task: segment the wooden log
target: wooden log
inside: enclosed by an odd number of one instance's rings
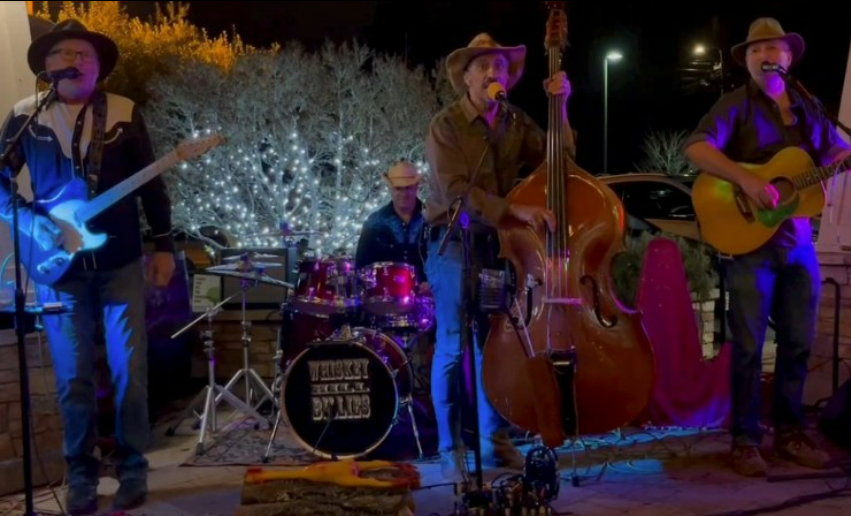
[[[236,516],[276,516],[280,515],[307,516],[325,515],[400,516],[414,514],[414,502],[411,490],[420,486],[419,472],[411,465],[379,461],[359,462],[349,460],[314,464],[303,468],[282,470],[255,468],[247,470],[241,496],[241,504]]]

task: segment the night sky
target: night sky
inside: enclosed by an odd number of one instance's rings
[[[731,62],[729,47],[745,38],[750,21],[759,16],[774,16],[788,32],[800,32],[808,43],[806,57],[793,71],[796,77],[834,113],[838,111],[851,38],[851,2],[796,1],[792,2],[678,2],[676,9],[664,10],[655,2],[614,2],[589,1],[567,2],[569,46],[562,65],[571,79],[574,93],[569,105],[572,126],[579,132],[578,162],[594,174],[602,170],[603,98],[603,60],[607,50],[618,49],[625,59],[609,67],[609,173],[628,172],[641,157],[640,146],[649,130],[690,130],[718,96],[718,91],[701,88],[684,89],[682,68],[689,68],[689,55],[697,42],[722,48],[733,85],[741,84],[747,76]],[[379,51],[408,56],[409,63],[428,66],[457,47],[466,46],[477,32],[488,31],[503,45],[526,44],[529,50],[525,77],[511,94],[511,100],[527,110],[546,128],[546,100],[541,86],[547,70],[543,45],[547,16],[545,2],[475,1],[471,2],[415,1],[318,2],[190,2],[190,20],[214,34],[235,29],[247,43],[258,46],[295,39],[314,49],[327,37],[337,42],[357,37]],[[149,14],[152,2],[126,2],[134,15]]]

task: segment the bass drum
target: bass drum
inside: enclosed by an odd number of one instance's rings
[[[350,339],[336,335],[329,340],[313,342],[290,363],[284,375],[281,397],[282,414],[297,441],[313,454],[326,459],[356,458],[367,454],[379,447],[388,436],[396,420],[401,400],[410,396],[413,386],[410,365],[404,352],[391,338],[367,328],[354,328]]]

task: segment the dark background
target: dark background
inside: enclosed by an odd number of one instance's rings
[[[744,71],[733,64],[728,48],[746,37],[749,24],[758,16],[774,16],[788,32],[801,32],[807,43],[807,51],[794,75],[833,112],[838,112],[851,38],[851,2],[798,1],[678,2],[663,8],[659,2],[614,2],[588,1],[567,2],[569,46],[562,63],[574,86],[570,109],[571,124],[579,133],[579,163],[594,174],[602,170],[603,100],[603,66],[605,53],[616,48],[625,58],[609,68],[609,173],[630,172],[641,158],[641,145],[650,130],[690,130],[719,95],[716,82],[705,88],[687,78],[684,68],[696,68],[689,62],[695,43],[706,44],[712,57],[722,48],[729,88],[745,81]],[[404,56],[411,65],[430,66],[456,48],[464,46],[479,32],[489,32],[503,45],[526,44],[529,49],[526,74],[510,97],[546,127],[546,105],[541,83],[547,74],[543,43],[547,18],[546,2],[518,1],[410,1],[366,1],[190,2],[190,20],[214,35],[235,30],[247,44],[262,46],[296,40],[313,49],[329,38],[338,43],[355,37],[379,51]],[[155,2],[124,2],[132,14],[144,17],[152,14]]]

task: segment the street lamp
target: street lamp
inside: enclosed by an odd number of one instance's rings
[[[604,63],[604,125],[603,152],[604,156],[603,161],[603,173],[607,175],[607,163],[608,155],[607,151],[608,145],[608,70],[609,62],[615,62],[620,60],[624,57],[622,54],[616,51],[611,51],[605,56]]]

